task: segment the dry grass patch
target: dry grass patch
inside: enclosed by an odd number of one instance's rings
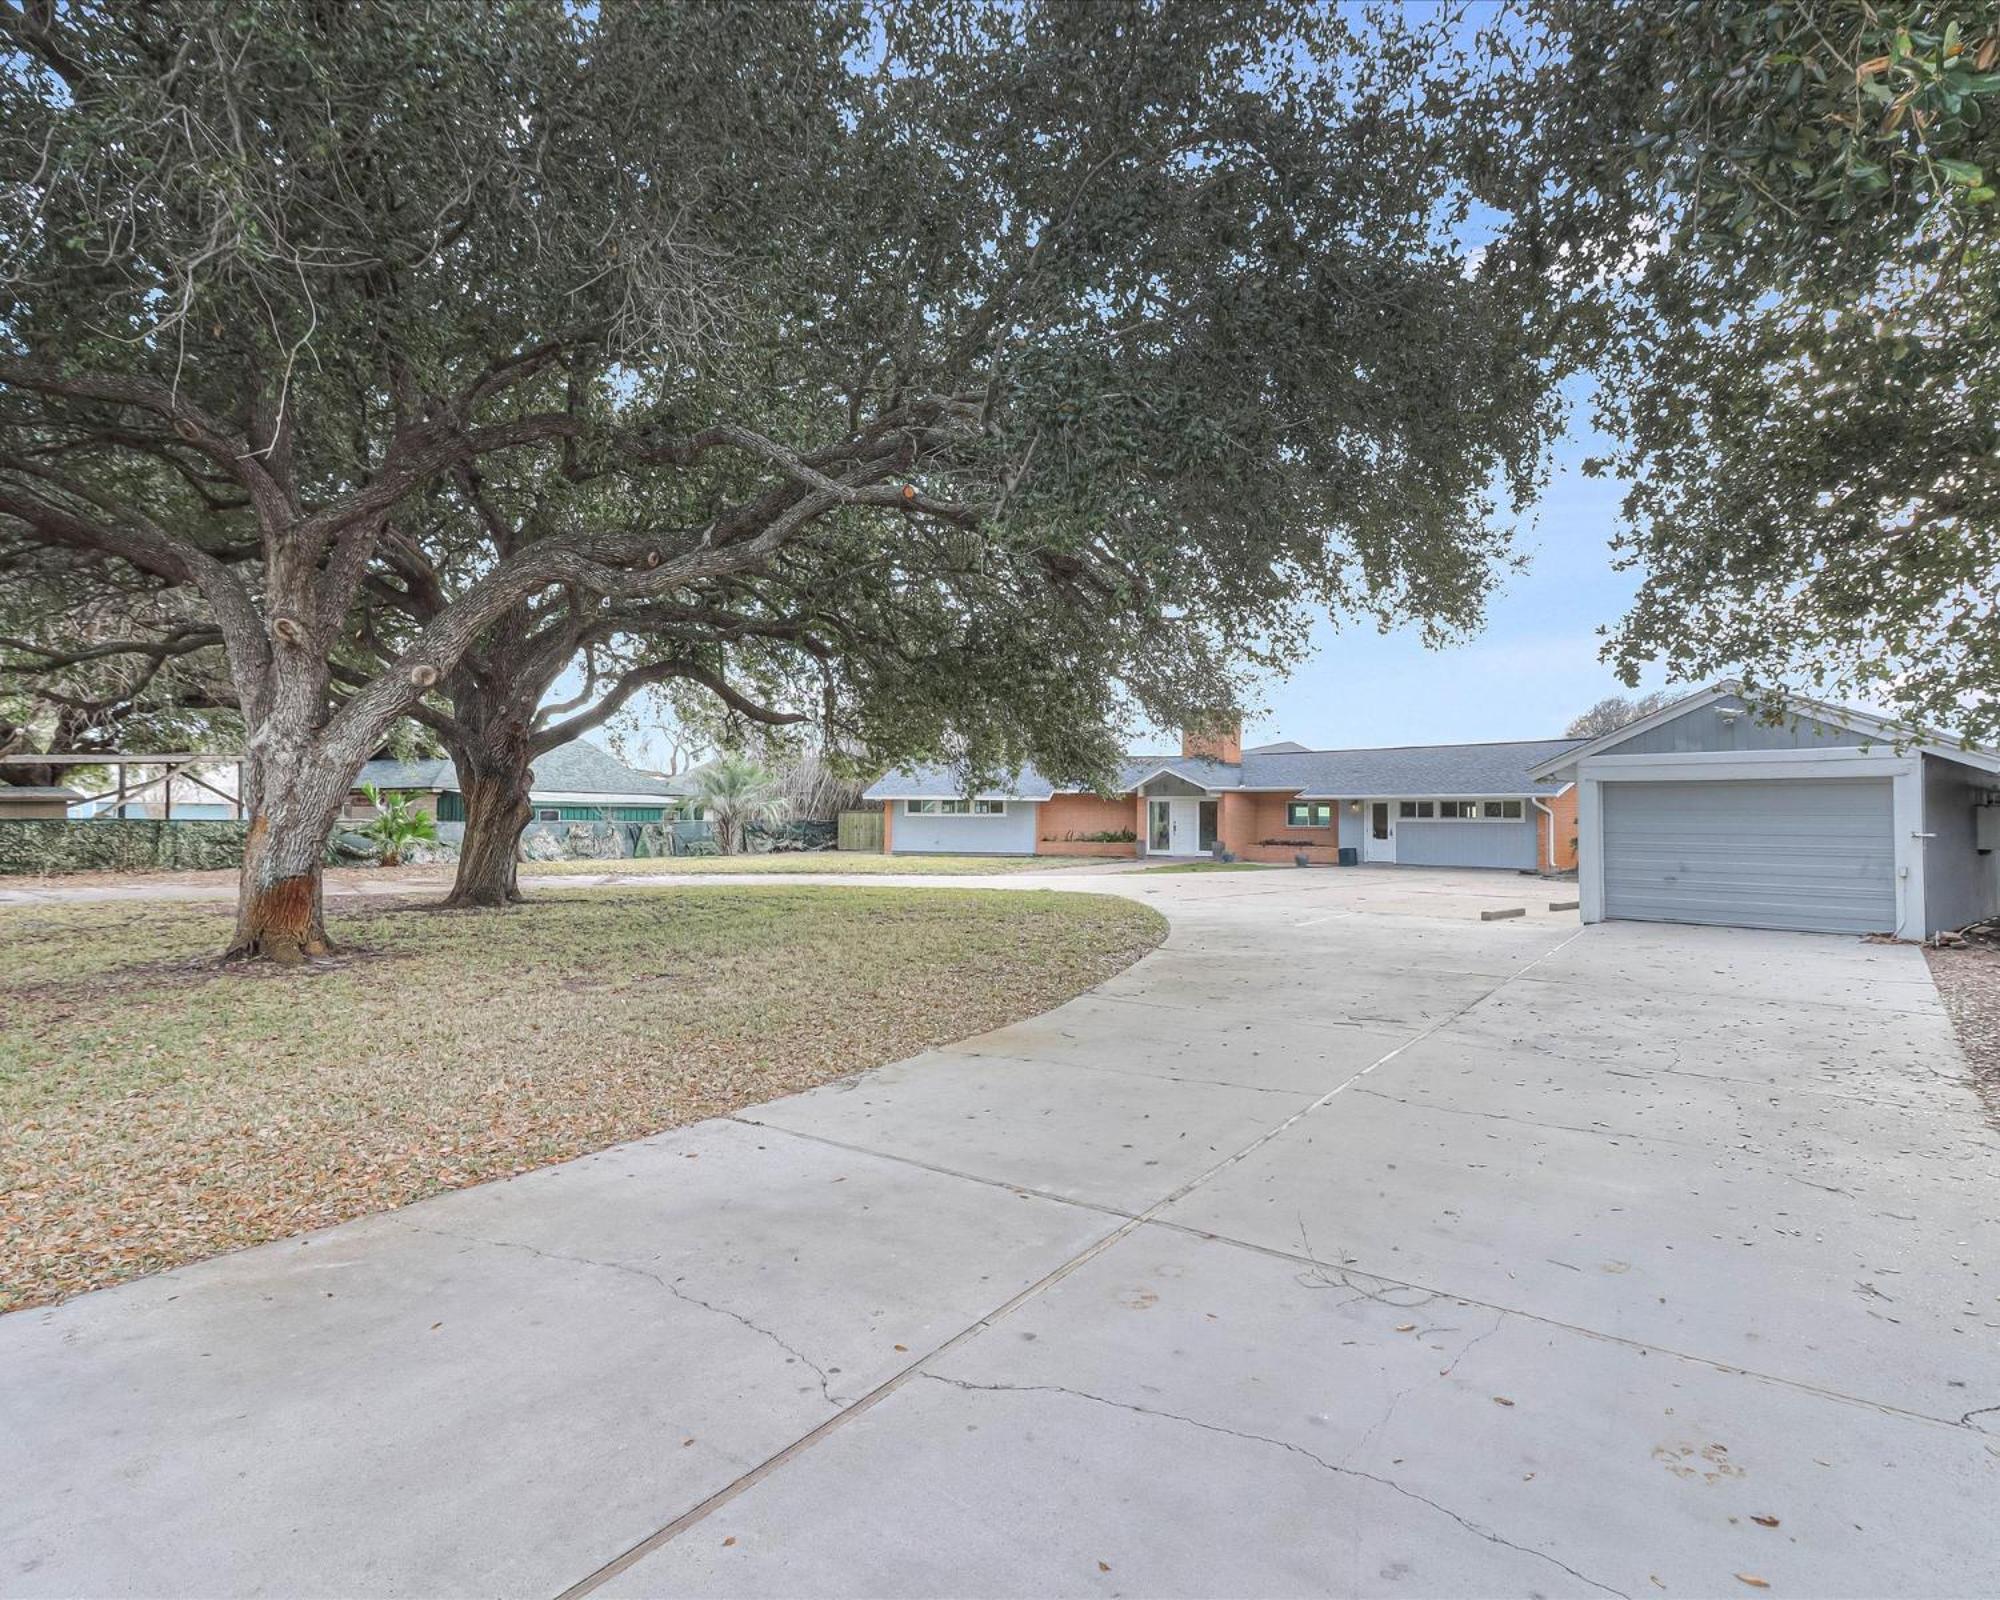
[[[938,855],[889,856],[856,852],[801,851],[729,856],[696,856],[523,862],[522,876],[562,876],[638,874],[753,875],[805,873],[853,875],[996,875],[1027,871],[1044,871],[1104,864],[1081,858]]]
[[[332,931],[344,955],[319,969],[284,974],[216,969],[210,958],[226,936],[228,907],[153,903],[0,909],[0,1309],[16,1308],[552,1162],[798,1090],[1043,1010],[1109,976],[1160,942],[1166,924],[1153,910],[1108,897],[1036,892],[789,886],[749,894],[727,888],[547,894],[514,911],[445,913],[398,900],[332,902]]]

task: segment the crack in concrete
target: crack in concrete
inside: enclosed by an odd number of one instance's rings
[[[966,1391],[1004,1393],[1053,1393],[1144,1416],[1177,1422],[1204,1431],[1276,1447],[1306,1459],[1327,1472],[1372,1483],[1434,1510],[1480,1539],[1541,1560],[1604,1593],[1630,1600],[1624,1592],[1584,1573],[1546,1551],[1511,1540],[1442,1503],[1391,1478],[1327,1459],[1289,1440],[1231,1428],[1183,1414],[1059,1385],[983,1383],[927,1372],[922,1377]]]
[[[1696,1140],[1683,1139],[1668,1135],[1566,1123],[1501,1112],[1493,1112],[1388,1094],[1368,1087],[1358,1087],[1356,1093],[1427,1112],[1487,1120],[1550,1131],[1564,1131],[1588,1137],[1662,1145],[1672,1149],[1706,1151],[1715,1148]],[[1738,1145],[1733,1152],[1772,1176],[1844,1198],[1857,1198],[1854,1191],[1818,1181],[1768,1159],[1763,1153]]]
[[[842,1404],[830,1391],[830,1376],[826,1370],[774,1331],[732,1308],[710,1302],[688,1292],[655,1271],[629,1263],[548,1250],[518,1241],[485,1238],[396,1219],[401,1227],[414,1232],[484,1247],[522,1251],[535,1257],[623,1273],[647,1280],[682,1302],[728,1318],[764,1338],[810,1369],[816,1376],[823,1399],[836,1408]]]
[[[1961,1425],[1974,1426],[1973,1418],[2000,1413],[2000,1404],[1979,1408],[1965,1412],[1959,1420]],[[1986,1430],[1983,1425],[1977,1425],[1982,1432]]]
[[[1535,1324],[1559,1329],[1599,1342],[1661,1355],[1728,1374],[1871,1410],[1880,1414],[1943,1427],[1959,1426],[1949,1415],[1922,1411],[1649,1341],[1641,1340],[1515,1305],[1503,1305],[1465,1290],[1428,1287],[1371,1270],[1351,1261],[1332,1266],[1310,1254],[1156,1216],[1148,1216],[1145,1224],[1304,1267],[1294,1280],[1305,1287],[1346,1287],[1357,1291],[1340,1305],[1367,1299],[1398,1309],[1418,1309],[1435,1298],[1496,1311]],[[1362,1289],[1344,1275],[1350,1270],[1383,1286],[1375,1293]],[[1408,1303],[1390,1299],[1385,1291],[1407,1291],[1423,1298]],[[1547,1257],[1552,1264],[1578,1273],[1585,1269]]]
[[[1452,1376],[1458,1366],[1475,1347],[1498,1334],[1507,1320],[1509,1313],[1501,1309],[1496,1315],[1492,1328],[1470,1340],[1464,1345],[1446,1368],[1442,1371],[1441,1376]]]
[[[1321,1092],[1316,1088],[1300,1089],[1244,1082],[1237,1080],[1200,1077],[1163,1071],[1149,1071],[1136,1068],[1107,1066],[1094,1062],[1063,1061],[1052,1057],[994,1051],[967,1052],[972,1060],[1005,1062],[1046,1067],[1056,1067],[1068,1071],[1084,1071],[1122,1077],[1132,1077],[1197,1086],[1215,1086],[1258,1093],[1284,1095],[1300,1100],[1309,1100]]]

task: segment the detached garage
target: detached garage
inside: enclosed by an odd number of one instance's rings
[[[1579,891],[1583,920],[1642,920],[1853,934],[1890,933],[1913,939],[2000,912],[2000,754],[1926,743],[1896,748],[1894,729],[1868,714],[1795,701],[1778,723],[1762,721],[1735,684],[1724,683],[1551,760],[1535,776],[1567,775],[1578,783]]]

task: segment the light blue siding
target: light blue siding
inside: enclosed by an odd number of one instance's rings
[[[1830,932],[1889,932],[1898,926],[1892,788],[1887,779],[1757,780],[1610,782],[1602,787],[1601,824],[1604,914],[1611,918]]]
[[[1031,854],[1035,852],[1038,806],[1037,802],[1007,801],[1004,816],[930,816],[909,814],[905,801],[894,801],[891,825],[891,854]]]
[[[2000,914],[2000,852],[1978,855],[1974,832],[1974,807],[1985,796],[2000,790],[2000,777],[1929,756],[1923,757],[1924,831],[1932,837],[1924,841],[1925,869],[1925,933],[1954,929]]]
[[[1607,755],[1670,754],[1808,748],[1844,748],[1883,743],[1878,737],[1828,723],[1818,723],[1803,714],[1774,726],[1760,721],[1746,700],[1728,696],[1642,731],[1602,752]]]
[[[1337,841],[1339,846],[1358,849],[1362,844],[1366,820],[1364,813],[1353,811],[1351,801],[1339,801],[1337,805],[1338,824]]]
[[[1402,819],[1396,823],[1396,859],[1398,864],[1533,869],[1539,865],[1535,822],[1526,818],[1519,820],[1477,821]]]

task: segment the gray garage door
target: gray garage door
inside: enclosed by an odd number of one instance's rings
[[[1887,932],[1896,925],[1891,783],[1885,780],[1782,780],[1633,783],[1612,781],[1601,786],[1605,916],[1612,918],[1835,932]]]

